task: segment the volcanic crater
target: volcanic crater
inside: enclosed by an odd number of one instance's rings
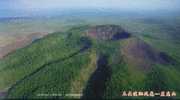
[[[132,35],[132,34],[124,30],[121,26],[117,25],[98,25],[96,26],[90,27],[87,32],[87,34],[88,36],[97,40],[114,40],[112,41],[119,40],[123,40],[122,42],[120,53],[125,61],[126,62],[131,65],[136,66],[141,70],[146,71],[151,70],[153,64],[175,64],[175,63],[174,59],[164,52],[159,51],[154,48],[150,45],[137,37]]]
[[[103,40],[117,40],[129,38],[131,35],[121,27],[117,25],[98,25],[93,27],[92,27],[87,30],[87,35],[93,38]]]

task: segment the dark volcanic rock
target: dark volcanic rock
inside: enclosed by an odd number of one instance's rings
[[[177,62],[175,60],[164,52],[159,52],[158,56],[159,58],[157,62],[161,63],[162,64],[172,64],[173,65]]]
[[[135,38],[130,38],[125,41],[122,47],[121,52],[127,62],[132,65],[138,66],[138,68],[144,71],[147,71],[151,69],[153,64],[174,64],[175,62],[172,58],[165,53],[164,52],[160,52],[152,47],[150,45],[139,39],[134,37]]]
[[[115,25],[98,25],[93,27],[92,27],[87,31],[87,35],[93,38],[99,39],[102,40],[114,40],[125,39],[131,36],[130,35],[130,34],[120,27],[121,26]]]
[[[124,32],[114,34],[112,38],[112,40],[116,40],[125,39],[130,37],[130,34],[124,31]]]
[[[87,49],[91,47],[92,45],[92,44],[91,40],[87,37],[81,37],[80,40],[80,44],[84,45],[83,46],[83,47],[80,51],[82,52]]]

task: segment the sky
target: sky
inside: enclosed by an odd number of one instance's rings
[[[180,0],[0,0],[0,16],[17,15],[30,12],[32,13],[32,12],[37,10],[42,11],[48,10],[52,10],[75,9],[81,8],[81,9],[85,8],[102,9],[100,8],[109,9],[115,9],[131,11],[142,10],[170,10],[171,11],[175,10],[180,9],[179,4],[180,6]]]

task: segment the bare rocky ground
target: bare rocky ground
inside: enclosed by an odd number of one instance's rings
[[[122,47],[121,52],[124,58],[128,64],[131,64],[135,66],[138,66],[138,69],[144,71],[150,71],[152,68],[153,64],[157,63],[158,64],[172,64],[172,65],[176,63],[174,59],[172,59],[169,55],[164,52],[159,51],[152,47],[148,44],[144,42],[144,41],[134,37],[132,38],[130,38],[126,40]]]
[[[6,95],[7,92],[3,91],[0,91],[0,99],[3,99]]]
[[[47,35],[48,33],[43,32],[43,33],[38,32],[36,33],[31,33],[26,35],[14,37],[14,38],[16,38],[11,41],[4,39],[5,41],[5,43],[1,43],[0,46],[0,59],[4,58],[5,56],[19,48],[21,48],[29,44],[35,40],[43,37]]]

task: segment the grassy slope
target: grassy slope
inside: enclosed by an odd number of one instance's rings
[[[91,74],[96,68],[96,51],[92,50],[80,51],[86,41],[81,41],[81,33],[79,33],[83,31],[78,28],[74,28],[66,33],[55,33],[52,35],[50,35],[45,38],[41,40],[36,41],[31,45],[24,48],[16,51],[15,53],[11,54],[1,61],[1,78],[0,82],[1,90],[5,89],[13,85],[9,90],[8,97],[13,98],[19,97],[28,98],[36,97],[38,93],[52,94],[53,93],[63,94],[68,92],[77,93],[82,93],[83,89],[87,82]]]
[[[36,70],[39,67],[47,63],[55,60],[64,58],[77,51],[83,46],[78,44],[77,43],[77,39],[74,39],[72,38],[67,41],[66,39],[66,35],[60,33],[59,35],[58,33],[46,37],[45,39],[38,41],[27,47],[16,51],[15,53],[11,54],[5,58],[6,59],[0,61],[0,76],[1,74],[0,83],[0,88],[1,90],[7,88],[11,85],[15,83],[15,81],[21,79],[25,76]]]
[[[168,54],[174,59],[178,62],[177,63],[176,65],[158,65],[154,67],[158,69],[153,69],[156,70],[159,77],[158,81],[156,82],[161,83],[159,82],[160,80],[162,84],[165,84],[161,86],[164,86],[165,90],[169,90],[173,91],[173,90],[177,92],[178,96],[180,95],[180,88],[178,87],[177,87],[180,82],[179,78],[178,77],[180,74],[180,45],[179,41],[180,37],[179,32],[180,31],[178,27],[179,27],[179,19],[175,18],[173,20],[165,21],[164,24],[157,24],[158,28],[157,26],[156,34],[152,35],[153,34],[148,34],[149,35],[142,36],[142,39],[151,45],[160,50],[167,53]],[[147,34],[147,32],[147,31],[143,33]],[[162,37],[162,38],[160,37],[161,35]],[[153,26],[152,24],[151,26]]]
[[[27,78],[22,82],[19,84],[18,84],[10,91],[9,96],[11,98],[21,97],[28,98],[32,98],[39,97],[36,95],[41,94],[50,94],[48,97],[51,97],[51,94],[61,94],[63,95],[66,93],[70,93],[71,91],[71,83],[75,80],[76,76],[80,73],[81,69],[89,67],[87,66],[86,65],[91,62],[89,62],[90,60],[89,56],[90,52],[84,52],[86,53],[79,54],[75,56],[64,61],[51,64],[41,70],[37,73]],[[83,86],[85,85],[84,83]],[[80,87],[79,89],[81,89]]]

